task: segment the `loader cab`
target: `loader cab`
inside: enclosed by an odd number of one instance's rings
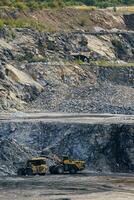
[[[64,163],[65,160],[69,160],[69,157],[67,156],[63,156],[62,159]]]
[[[85,161],[79,160],[71,159],[67,156],[62,156],[61,161],[60,163],[56,163],[56,164],[49,167],[49,170],[51,174],[61,174],[69,172],[71,174],[75,174],[79,171],[81,171],[85,169]]]

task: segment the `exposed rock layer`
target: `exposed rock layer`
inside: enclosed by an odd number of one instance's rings
[[[0,56],[1,60],[0,71],[0,110],[11,110],[9,111],[32,109],[55,111],[78,112],[102,112],[133,114],[133,105],[134,99],[133,92],[134,67],[126,67],[124,62],[132,61],[134,57],[134,49],[133,32],[99,33],[95,34],[79,33],[58,33],[54,34],[46,33],[41,33],[28,29],[14,29],[10,30],[6,28],[0,30],[1,37],[0,41]],[[109,63],[109,67],[101,66],[107,62]],[[100,67],[95,66],[95,62],[100,62]],[[116,67],[115,61],[121,63]]]
[[[26,160],[26,158],[31,157],[32,154],[44,152],[51,152],[60,156],[64,155],[68,155],[73,158],[78,159],[82,159],[86,160],[87,165],[90,170],[121,172],[128,172],[134,170],[134,158],[133,154],[134,148],[134,139],[133,135],[134,127],[133,125],[100,125],[94,124],[94,125],[54,123],[45,123],[41,122],[35,123],[26,122],[22,123],[16,123],[2,123],[0,127],[0,137],[3,142],[1,142],[1,146],[0,161],[2,163],[1,168],[3,167],[2,174],[15,173],[16,169],[16,164],[17,162]],[[4,171],[7,167],[8,171]],[[21,142],[21,146],[16,144],[20,144]]]

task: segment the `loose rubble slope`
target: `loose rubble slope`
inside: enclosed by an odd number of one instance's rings
[[[109,11],[105,13],[103,10],[93,11],[78,11],[70,10],[53,11],[47,10],[42,13],[20,13],[16,12],[16,17],[25,19],[29,16],[35,19],[35,17],[42,22],[47,22],[50,27],[49,32],[41,32],[28,28],[9,28],[7,25],[0,29],[0,111],[5,112],[28,111],[34,110],[50,112],[54,111],[73,112],[117,113],[134,114],[134,67],[133,63],[134,57],[134,37],[133,26],[129,26],[133,21],[133,15],[120,16],[116,15]],[[103,126],[96,125],[52,124],[40,123],[1,123],[0,128],[1,154],[0,152],[1,175],[15,174],[16,170],[16,162],[22,161],[38,152],[49,150],[57,154],[61,155],[62,153],[71,155],[75,158],[85,159],[89,168],[101,171],[117,171],[126,172],[134,170],[133,145],[133,125]],[[52,26],[57,32],[50,31]],[[12,17],[12,13],[8,13],[8,17]],[[82,15],[86,16],[83,21]],[[85,18],[88,19],[85,23]]]
[[[8,111],[23,110],[29,110],[33,109],[55,111],[78,112],[102,112],[133,114],[133,80],[134,72],[133,64],[126,64],[129,62],[133,62],[134,52],[133,48],[134,42],[133,38],[134,32],[98,33],[94,34],[86,33],[42,33],[27,29],[12,29],[4,28],[0,30],[1,41],[0,48],[0,56],[1,60],[0,71],[0,110]],[[108,66],[104,65],[108,62]],[[101,63],[98,65],[95,63]]]

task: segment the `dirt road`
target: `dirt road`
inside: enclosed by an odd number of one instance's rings
[[[128,124],[133,124],[134,122],[134,115],[113,114],[101,114],[97,113],[93,114],[87,113],[50,113],[32,112],[28,113],[20,112],[17,112],[13,113],[8,113],[0,114],[0,122],[12,122],[33,121],[55,122],[66,123],[73,123],[92,124],[115,124],[121,124],[119,123]]]
[[[48,175],[40,177],[39,176],[31,177],[10,177],[0,178],[0,200],[26,200],[24,199],[31,200],[108,200],[106,199],[113,200],[134,200],[134,175],[128,174],[130,175],[116,174],[106,175],[87,173],[82,173],[75,175]]]

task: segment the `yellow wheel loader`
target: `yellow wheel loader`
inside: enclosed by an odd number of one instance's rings
[[[61,159],[58,158],[54,159],[56,158],[51,158],[51,160],[54,160],[55,162],[55,164],[49,167],[49,170],[51,174],[62,174],[66,172],[69,172],[71,174],[75,174],[79,171],[81,171],[85,169],[85,161],[78,160],[74,160],[70,159],[66,156],[65,156]],[[50,156],[49,158],[50,160]]]
[[[17,172],[17,175],[20,176],[24,176],[29,175],[27,176],[34,175],[45,175],[48,169],[48,167],[46,163],[46,159],[43,157],[39,157],[37,158],[33,158],[27,161],[25,167],[19,168]]]

